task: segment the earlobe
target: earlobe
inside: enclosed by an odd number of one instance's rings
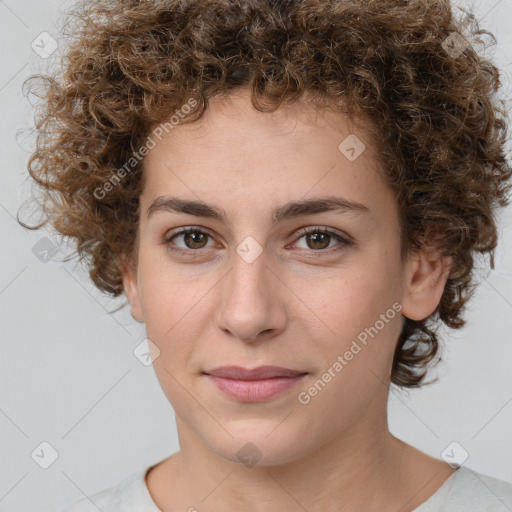
[[[441,299],[450,271],[452,263],[452,257],[443,257],[437,253],[428,252],[421,250],[409,260],[405,273],[406,279],[404,296],[402,302],[402,315],[413,320],[423,320],[432,314],[436,309]]]
[[[130,304],[132,317],[137,321],[142,323],[144,321],[140,304],[137,279],[137,274],[134,263],[131,259],[124,258],[120,258],[120,268],[122,273],[123,287],[128,300]]]

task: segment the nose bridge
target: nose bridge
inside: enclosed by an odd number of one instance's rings
[[[273,273],[269,267],[265,252],[261,246],[254,240],[245,240],[238,245],[232,257],[231,269],[221,289],[222,294],[217,312],[217,327],[225,331],[229,331],[235,337],[244,340],[255,340],[262,331],[280,330],[285,319],[279,306],[275,288],[272,283]]]
[[[261,299],[260,295],[264,295],[268,277],[267,275],[270,271],[267,265],[267,259],[266,254],[262,246],[253,237],[246,237],[236,248],[235,254],[233,255],[231,275],[228,280],[229,284],[229,295],[236,299],[237,303],[242,304],[253,296],[253,301]]]

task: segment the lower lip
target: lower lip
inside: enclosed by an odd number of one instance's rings
[[[238,380],[219,377],[208,375],[207,376],[216,387],[221,391],[232,398],[242,401],[251,402],[260,402],[271,398],[295,386],[304,378],[306,374],[295,377],[278,377],[259,380]]]

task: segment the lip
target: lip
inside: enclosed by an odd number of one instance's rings
[[[203,372],[213,384],[222,392],[228,396],[240,401],[251,402],[261,402],[269,399],[288,390],[298,384],[308,373],[282,367],[274,366],[264,366],[252,369],[247,369],[235,366],[226,366]]]
[[[203,372],[212,376],[230,379],[243,380],[259,380],[280,377],[296,377],[308,373],[279,366],[262,366],[251,369],[246,369],[239,366],[224,366]]]

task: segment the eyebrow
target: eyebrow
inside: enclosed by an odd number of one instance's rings
[[[306,200],[293,201],[275,209],[272,213],[272,220],[273,224],[287,220],[309,215],[327,212],[332,212],[343,213],[347,212],[364,213],[371,213],[368,207],[360,203],[339,197],[331,196],[321,198]],[[147,210],[147,220],[156,212],[163,211],[187,214],[199,217],[210,218],[227,224],[227,216],[225,211],[212,205],[199,201],[182,199],[174,197],[164,196],[160,196],[153,201]]]

